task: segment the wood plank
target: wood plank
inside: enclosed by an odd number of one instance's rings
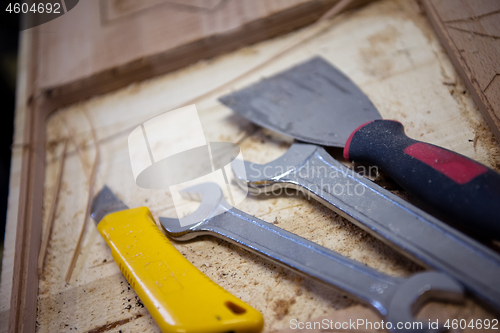
[[[384,118],[398,119],[405,125],[408,135],[452,149],[494,168],[498,168],[500,157],[499,146],[491,143],[492,133],[477,131],[485,123],[468,94],[462,94],[464,88],[458,77],[453,88],[443,83],[457,75],[439,44],[425,18],[419,14],[413,3],[406,1],[381,1],[321,26],[310,27],[285,37],[261,43],[248,48],[122,89],[118,91],[61,109],[47,121],[47,141],[59,145],[66,132],[63,117],[77,130],[78,141],[89,140],[84,151],[90,162],[95,151],[90,141],[88,114],[96,126],[103,162],[99,169],[97,188],[107,183],[129,206],[147,205],[155,217],[173,214],[173,209],[165,190],[144,190],[135,185],[129,166],[127,139],[130,129],[155,116],[196,99],[197,105],[207,141],[238,142],[246,159],[260,163],[267,162],[283,154],[291,142],[267,131],[247,132],[250,124],[219,103],[217,97],[290,67],[318,54],[338,67],[358,84],[374,103]],[[63,192],[44,271],[39,284],[38,316],[39,332],[50,332],[71,328],[83,331],[101,328],[108,324],[116,325],[114,330],[159,332],[148,313],[138,303],[112,259],[110,252],[93,225],[89,225],[81,253],[70,285],[64,283],[64,276],[83,216],[87,187],[84,170],[77,155],[71,146],[63,179]],[[212,237],[204,237],[193,242],[173,244],[192,263],[217,283],[261,311],[266,321],[265,333],[287,328],[292,319],[303,321],[328,315],[338,319],[355,316],[376,320],[372,313],[348,298],[319,284],[277,267],[244,250]],[[422,269],[323,206],[300,196],[283,196],[277,197],[247,197],[238,207],[244,211],[391,275],[404,276]],[[465,305],[439,305],[425,309],[422,315],[434,318],[485,319],[495,317],[469,299]],[[60,148],[47,150],[46,191],[55,183]],[[276,57],[305,36],[312,36],[303,45],[282,56]],[[276,60],[245,76],[247,69],[257,67],[269,59]],[[186,201],[186,213],[195,207]],[[206,94],[219,86],[225,87],[212,94]],[[48,207],[51,198],[46,196],[44,204]]]
[[[40,135],[44,136],[44,130],[40,131],[40,126],[36,126],[40,120],[44,119],[45,113],[37,110],[39,105],[33,97],[35,92],[34,81],[36,66],[34,56],[38,41],[36,33],[29,35],[24,35],[28,41],[22,44],[26,47],[22,52],[23,58],[21,64],[25,66],[22,77],[25,81],[21,81],[20,85],[24,83],[17,101],[16,112],[21,112],[23,116],[21,150],[21,163],[17,219],[17,224],[15,230],[15,247],[12,275],[12,284],[10,296],[10,309],[17,309],[10,312],[8,328],[14,331],[25,332],[34,331],[34,321],[36,317],[36,308],[31,305],[36,299],[37,290],[26,276],[36,275],[33,255],[38,251],[40,239],[35,235],[41,231],[41,216],[35,212],[40,211],[43,200],[43,191],[38,183],[44,175],[43,157],[44,153],[44,140],[39,141]],[[38,184],[38,192],[34,189]],[[33,179],[35,175],[39,180]]]
[[[23,148],[27,101],[31,93],[30,77],[31,73],[30,59],[32,42],[31,36],[23,32],[21,34],[17,81],[16,98],[17,103],[15,112],[14,133],[13,137],[11,170],[9,182],[9,193],[3,256],[2,261],[0,292],[0,317],[1,321],[7,323],[10,305],[13,279],[15,248],[19,201],[21,182],[22,159],[25,152]],[[7,331],[8,325],[0,325],[4,327],[2,332]]]
[[[0,317],[5,319],[10,311],[9,329],[13,332],[30,331],[34,328],[36,312],[36,287],[38,283],[38,277],[33,268],[35,258],[38,254],[42,217],[41,203],[42,203],[45,161],[43,147],[45,140],[45,122],[47,117],[62,105],[77,101],[90,96],[117,88],[136,80],[149,78],[160,73],[156,71],[146,71],[137,75],[130,76],[124,81],[120,81],[118,75],[111,79],[111,84],[92,85],[88,88],[64,95],[45,90],[41,85],[42,81],[38,79],[40,64],[38,60],[41,53],[40,35],[55,32],[43,30],[41,26],[23,33],[22,64],[19,94],[17,101],[16,133],[21,133],[22,140],[18,145],[21,149],[20,157],[21,169],[20,174],[12,174],[19,177],[21,182],[18,188],[11,189],[10,210],[10,217],[14,208],[18,210],[17,223],[12,219],[7,229],[6,239],[15,239],[14,251],[9,250],[4,252],[2,289],[0,293],[2,302]],[[343,1],[341,10],[367,1]],[[181,2],[199,6],[195,1],[175,0]],[[202,7],[206,7],[207,2],[203,2]],[[20,193],[18,198],[13,194]],[[5,324],[2,328],[8,329]]]
[[[458,72],[496,137],[500,142],[500,10],[500,2],[492,0],[462,0],[458,1],[450,0],[424,0],[423,3],[429,19],[448,54],[456,67]]]
[[[216,0],[207,2],[190,0],[150,0],[146,1],[115,0],[111,1],[80,1],[74,9],[57,19],[40,26],[40,52],[38,58],[38,85],[51,98],[63,97],[73,101],[120,88],[131,83],[175,70],[200,60],[205,59],[297,29],[313,22],[335,4],[337,0]]]
[[[248,124],[238,119],[216,102],[217,96],[206,95],[213,86],[223,86],[249,69],[268,61],[306,34],[313,36],[304,45],[271,66],[262,68],[225,89],[221,94],[258,80],[263,76],[272,74],[316,54],[323,56],[339,67],[366,91],[384,116],[402,120],[410,135],[436,143],[464,154],[494,168],[499,165],[499,151],[468,94],[462,94],[463,86],[458,78],[454,87],[445,84],[456,75],[446,55],[442,53],[428,24],[414,8],[414,2],[382,1],[354,15],[335,21],[335,25],[320,34],[308,30],[249,48],[207,63],[201,63],[171,75],[167,75],[61,110],[47,123],[47,134],[52,147],[65,130],[57,120],[66,115],[80,128],[79,139],[84,140],[89,131],[82,112],[88,109],[94,122],[99,124],[99,135],[109,159],[103,164],[99,180],[113,185],[122,199],[131,205],[147,203],[154,211],[155,216],[168,212],[162,192],[157,195],[138,191],[134,184],[122,186],[115,166],[128,165],[126,146],[122,141],[128,128],[190,100],[196,100],[202,116],[213,128],[207,131],[206,137],[230,142],[248,136],[241,144],[245,157],[256,162],[264,162],[280,155],[287,147],[286,142],[264,131],[250,136],[244,134]],[[152,319],[133,303],[130,309],[124,309],[124,299],[115,295],[123,279],[110,260],[109,253],[92,226],[88,227],[86,241],[77,266],[76,275],[69,286],[62,283],[71,245],[74,229],[78,229],[86,194],[84,175],[75,152],[69,165],[64,193],[66,200],[61,206],[54,228],[54,238],[49,248],[51,266],[39,282],[39,308],[40,332],[68,330],[65,324],[92,329],[108,324],[125,331],[137,331],[139,326],[147,331],[157,331]],[[247,253],[225,243],[207,237],[200,242],[176,245],[195,265],[221,285],[262,311],[266,319],[266,331],[286,327],[291,318],[305,319],[314,318],[329,312],[339,313],[353,304],[349,300],[285,271],[277,270]],[[390,274],[403,275],[418,268],[386,247],[381,245],[319,205],[295,197],[263,200],[249,198],[243,209],[270,222],[276,221],[283,227]],[[465,307],[452,308],[449,316],[483,318],[492,317],[469,301]],[[53,183],[57,156],[47,150],[47,165],[44,184],[46,191]],[[43,203],[47,208],[52,197],[46,195]],[[47,108],[53,112],[57,103]],[[92,148],[86,152],[92,157]],[[34,100],[28,96],[24,101]]]

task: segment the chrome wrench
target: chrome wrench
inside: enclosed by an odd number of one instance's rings
[[[245,171],[240,168],[241,164],[233,163],[233,170],[241,186],[247,186],[249,191],[255,193],[263,193],[285,188],[291,188],[304,192],[371,234],[410,258],[426,266],[448,274],[463,284],[467,290],[492,309],[500,313],[500,255],[414,206],[346,167],[334,159],[320,146],[294,143],[283,156],[269,163],[262,165],[245,161]]]
[[[413,316],[415,311],[428,300],[437,298],[445,300],[458,301],[463,297],[461,285],[445,274],[431,271],[416,274],[404,279],[386,275],[321,246],[247,214],[232,207],[225,201],[219,186],[213,183],[204,183],[184,190],[183,194],[192,195],[191,198],[201,200],[199,208],[194,212],[181,220],[183,227],[178,219],[160,217],[160,221],[169,236],[177,240],[189,240],[201,235],[209,234],[232,242],[279,264],[316,279],[328,285],[347,292],[359,300],[372,306],[386,320],[385,327],[392,332],[441,332],[443,328],[433,329],[428,327],[427,323],[417,322]]]

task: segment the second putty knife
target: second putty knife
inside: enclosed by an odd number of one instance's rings
[[[327,146],[344,147],[344,157],[348,160],[376,165],[384,171],[409,192],[463,223],[467,227],[490,237],[500,239],[500,217],[495,208],[500,201],[500,174],[473,160],[446,149],[426,143],[414,140],[406,136],[402,124],[392,120],[383,120],[375,107],[362,91],[347,77],[322,58],[317,57],[241,90],[220,98],[221,102],[251,121],[259,125],[302,141]]]

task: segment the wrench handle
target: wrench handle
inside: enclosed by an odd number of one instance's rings
[[[344,291],[373,306],[384,316],[387,312],[388,306],[400,283],[401,279],[386,275],[317,244],[236,209],[232,208],[227,211],[214,217],[207,223],[201,225],[197,231],[210,234],[237,244],[265,258],[270,259],[279,264],[316,279]]]
[[[348,160],[376,165],[389,175],[399,184],[409,192],[460,222],[467,228],[474,232],[496,239],[500,239],[500,219],[496,208],[500,199],[500,174],[473,160],[452,151],[433,145],[415,140],[406,136],[403,125],[399,122],[391,120],[375,120],[361,126],[352,133],[344,148],[344,157]]]
[[[461,282],[474,294],[493,308],[500,309],[500,286],[497,281],[500,274],[500,256],[488,248],[428,214],[348,168],[330,156],[323,148],[314,145],[294,143],[282,157],[265,165],[254,165],[245,161],[246,177],[249,191],[256,193],[271,191],[275,186],[295,189],[305,192],[306,197],[315,199],[395,249],[424,265],[446,273]]]

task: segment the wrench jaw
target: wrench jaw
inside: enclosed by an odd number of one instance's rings
[[[248,188],[248,191],[254,194],[258,194],[271,192],[277,187],[294,187],[288,176],[293,174],[301,168],[303,162],[307,160],[309,156],[315,153],[319,147],[314,145],[293,143],[284,155],[275,160],[265,164],[261,164],[244,161],[242,163],[234,161],[231,163],[233,172],[237,180],[238,185],[243,188]]]
[[[259,175],[264,175],[266,170],[270,175],[271,171],[265,168],[268,168],[267,164],[262,165],[257,163],[247,162],[249,161],[243,161],[244,169],[242,166],[241,161],[233,161],[231,163],[234,174],[236,178],[238,186],[242,188],[247,188],[250,193],[254,194],[258,194],[270,192],[273,187],[276,183],[276,179],[280,178],[281,174],[277,173],[274,177],[267,178],[263,177],[259,177]],[[252,170],[252,174],[248,174],[247,170]]]
[[[161,224],[170,238],[181,241],[185,241],[190,240],[199,236],[202,234],[195,229],[199,228],[205,221],[203,221],[188,228],[182,227],[179,219],[173,218],[160,217],[159,220]]]
[[[236,179],[237,184],[242,188],[248,188],[248,192],[255,194],[262,193],[266,187],[274,183],[272,179],[261,179],[258,177],[253,177],[245,170],[259,170],[256,172],[260,173],[264,169],[265,165],[263,165],[246,161],[242,164],[240,160],[236,160],[231,162],[232,169]]]
[[[438,333],[447,331],[446,327],[440,326],[436,328],[429,327],[429,322],[422,322],[415,320],[414,316],[424,304],[432,300],[439,300],[453,302],[463,302],[464,290],[461,284],[446,275],[436,272],[430,271],[411,276],[398,290],[391,301],[386,319],[392,324],[391,332],[420,333]],[[404,323],[411,323],[412,328],[404,328]],[[403,327],[399,329],[396,325],[403,322]]]
[[[204,226],[211,218],[225,212],[231,208],[224,198],[220,187],[214,183],[205,183],[192,186],[181,191],[181,196],[187,199],[201,202],[198,208],[192,213],[180,219],[174,218],[160,217],[159,220],[169,236],[174,239],[182,241],[189,240],[208,233]]]

